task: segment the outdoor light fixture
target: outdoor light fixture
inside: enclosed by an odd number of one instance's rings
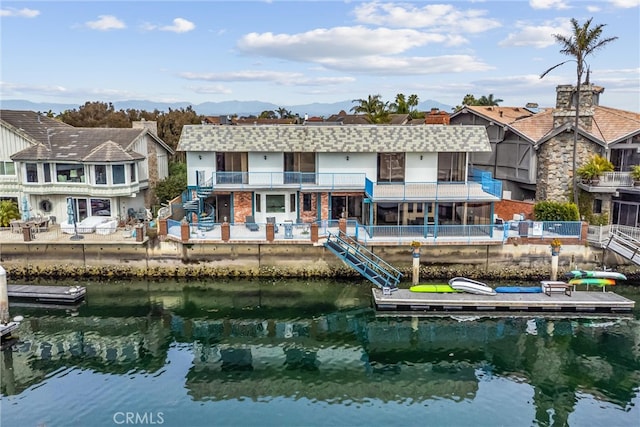
[[[267,160],[267,155],[264,155],[264,160]]]
[[[349,157],[348,154],[346,157],[346,161],[349,161]]]
[[[198,157],[201,161],[202,159],[202,155],[198,155]]]

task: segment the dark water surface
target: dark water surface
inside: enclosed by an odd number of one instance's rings
[[[616,285],[615,292],[637,301],[635,313],[617,318],[577,318],[536,315],[488,318],[459,315],[435,317],[377,316],[371,307],[371,286],[366,283],[340,283],[320,281],[181,283],[170,281],[155,283],[126,281],[88,284],[88,301],[74,309],[36,308],[10,304],[11,315],[24,315],[17,342],[1,352],[1,426],[107,426],[130,425],[198,426],[580,426],[640,426],[640,286]]]

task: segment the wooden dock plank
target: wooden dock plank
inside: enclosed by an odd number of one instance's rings
[[[602,311],[606,312],[629,311],[633,309],[635,302],[612,292],[588,291],[573,291],[570,296],[563,293],[552,293],[548,295],[544,293],[499,293],[495,295],[481,295],[466,293],[420,293],[412,292],[407,289],[399,289],[389,295],[384,295],[381,289],[372,288],[374,304],[377,310],[440,310],[444,311],[451,310],[486,311],[497,310],[526,311],[566,311],[587,312]]]

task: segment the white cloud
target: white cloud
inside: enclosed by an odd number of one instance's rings
[[[357,22],[376,25],[406,28],[427,28],[438,31],[457,33],[478,33],[487,31],[502,26],[498,20],[486,18],[487,11],[478,9],[460,10],[451,5],[441,4],[433,4],[417,7],[413,4],[385,3],[372,2],[359,5],[353,11]]]
[[[9,8],[0,9],[0,17],[16,17],[29,18],[33,18],[40,15],[40,11],[32,9],[25,8],[21,9]]]
[[[294,61],[326,62],[341,58],[349,59],[360,56],[378,55],[381,51],[388,55],[398,54],[413,48],[435,43],[450,45],[458,45],[468,42],[464,38],[457,36],[447,36],[439,34],[426,33],[410,29],[391,29],[383,28],[371,29],[360,26],[355,27],[338,27],[327,29],[317,29],[297,34],[251,33],[244,36],[238,41],[237,46],[240,51],[248,54],[279,58]]]
[[[195,24],[189,21],[182,18],[176,18],[172,21],[174,25],[160,27],[159,29],[162,31],[168,31],[178,33],[183,33],[191,31],[195,29]]]
[[[212,94],[216,95],[220,94],[224,95],[225,94],[231,94],[232,90],[228,88],[221,85],[215,85],[213,86],[188,86],[187,89],[200,94]]]
[[[506,38],[499,42],[499,46],[504,47],[514,47],[530,46],[536,48],[545,48],[555,44],[554,34],[561,34],[568,35],[571,31],[568,19],[562,18],[558,18],[553,21],[544,23],[541,25],[534,25],[523,21],[519,21],[514,24],[518,31],[509,33]]]
[[[601,11],[601,9],[599,6],[589,5],[587,7],[587,11],[591,13],[597,13]]]
[[[568,9],[569,7],[565,0],[530,0],[529,2],[530,6],[534,9],[558,9],[556,10]]]
[[[493,67],[469,55],[448,55],[428,57],[405,57],[379,56],[374,55],[370,56],[345,59],[335,59],[320,61],[327,68],[352,73],[376,75],[391,75],[395,76],[406,75],[425,75],[443,73],[478,72],[491,70]]]
[[[89,21],[85,24],[88,28],[101,31],[105,31],[117,29],[122,29],[126,28],[125,23],[112,15],[100,15],[98,20],[94,21]]]
[[[610,0],[610,3],[614,6],[620,8],[627,8],[640,7],[640,0]]]

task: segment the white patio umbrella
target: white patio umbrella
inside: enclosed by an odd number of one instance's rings
[[[31,215],[30,214],[30,207],[29,202],[26,196],[23,196],[22,201],[22,221],[28,221]]]

